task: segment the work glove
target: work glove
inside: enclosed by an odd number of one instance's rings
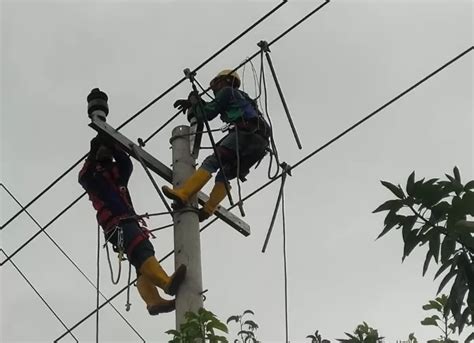
[[[96,158],[96,154],[99,148],[102,144],[100,139],[99,136],[95,136],[90,142],[90,150],[87,159],[90,160],[95,160]]]
[[[191,91],[188,96],[188,101],[189,101],[191,105],[195,105],[202,101],[197,91]]]
[[[187,113],[185,112],[192,106],[191,102],[187,99],[180,99],[176,100],[174,104],[173,103],[174,108],[178,109],[179,111],[183,111],[183,113]]]

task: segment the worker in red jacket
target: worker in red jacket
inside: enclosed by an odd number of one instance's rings
[[[98,136],[92,139],[90,151],[83,167],[79,174],[79,182],[88,194],[94,208],[97,212],[97,220],[104,231],[106,240],[125,252],[131,264],[137,269],[137,287],[140,295],[146,304],[150,315],[173,311],[175,307],[175,300],[166,300],[161,297],[156,287],[160,288],[169,295],[175,295],[186,274],[186,267],[182,264],[171,277],[165,272],[155,257],[155,252],[153,246],[149,240],[147,231],[140,226],[127,187],[133,168],[132,162],[127,154],[119,147]]]

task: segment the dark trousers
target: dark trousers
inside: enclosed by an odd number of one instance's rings
[[[140,227],[136,220],[130,220],[126,221],[122,221],[116,228],[106,233],[106,240],[111,243],[115,247],[119,247],[119,230],[121,229],[122,233],[123,245],[124,250],[127,254],[127,257],[130,262],[137,270],[137,275],[139,275],[139,269],[144,261],[155,254],[154,248],[148,238],[148,236]]]

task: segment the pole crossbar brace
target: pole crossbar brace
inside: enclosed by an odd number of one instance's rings
[[[269,42],[261,40],[257,45],[262,49],[260,50],[264,53],[271,71],[275,84],[281,100],[294,137],[296,142],[299,149],[303,149],[297,132],[291,116],[285,99],[273,65],[270,55]]]
[[[283,170],[281,178],[281,184],[277,200],[274,211],[272,217],[270,226],[268,230],[262,250],[262,253],[265,253],[268,244],[274,225],[274,224],[282,198],[287,175],[293,176],[291,174],[291,166],[284,162],[280,164],[282,169]]]
[[[168,211],[172,218],[173,218],[173,214],[172,213],[173,211],[167,201],[157,184],[149,170],[141,157],[140,153],[136,145],[131,146],[131,147],[136,157],[143,167],[146,173],[153,185],[164,205]]]
[[[97,116],[92,114],[89,126],[101,134],[103,134],[110,138],[134,158],[138,160],[142,159],[143,163],[151,170],[168,182],[172,184],[172,170],[158,160],[126,137]],[[250,226],[245,222],[220,205],[215,212],[215,215],[226,223],[245,236],[250,236]],[[198,192],[197,196],[199,204],[204,205],[209,198],[207,195],[202,192]]]

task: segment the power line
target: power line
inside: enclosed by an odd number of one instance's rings
[[[271,41],[268,45],[269,46],[280,40],[283,36],[287,34],[314,14],[321,9],[327,4],[329,3],[329,0],[326,0],[326,2],[316,8],[297,22],[297,23],[293,25],[281,34]],[[57,216],[44,227],[45,229],[61,216],[65,212],[84,196],[86,193],[84,192],[75,200],[69,205]],[[33,236],[19,248],[10,256],[14,256],[17,253],[33,240],[39,233],[39,232]],[[1,228],[3,229],[7,224],[11,222],[14,218],[13,217]],[[260,53],[259,51],[253,55],[250,59],[252,59]],[[235,70],[243,66],[246,62],[238,66]],[[4,264],[8,259],[0,263],[0,266]],[[19,211],[14,217],[15,217],[23,211]],[[179,113],[172,117],[176,118]],[[169,119],[167,123],[172,122]],[[152,137],[150,137],[145,141],[147,141]],[[156,131],[152,136],[157,133]],[[31,205],[31,201],[29,204]]]
[[[359,126],[363,123],[371,118],[387,107],[392,104],[423,83],[437,74],[441,71],[461,58],[473,50],[473,45],[449,61],[402,92],[356,123],[336,136],[332,139],[303,158],[289,168],[290,171],[296,168],[305,162],[310,158],[341,138],[345,135]],[[284,173],[284,171],[277,176],[256,189],[241,200],[244,201],[250,198],[280,178],[281,178]],[[236,206],[229,206],[228,211]],[[217,220],[216,217],[213,221]]]
[[[24,279],[33,290],[36,293],[46,306],[53,314],[66,330],[70,330],[68,328],[65,324],[44,298],[41,295],[33,285],[28,279],[21,271],[11,259],[10,262],[13,266]],[[69,332],[76,342],[79,342],[75,336],[69,331]],[[1,253],[2,252],[6,257],[7,255],[3,249],[0,249]]]
[[[102,308],[109,303],[118,296],[125,291],[138,280],[137,279],[136,277],[133,281],[129,282],[126,286],[116,293],[110,298],[108,299],[94,310],[69,329],[54,341],[54,343],[56,343],[64,337],[71,332],[85,321],[92,316]],[[173,250],[159,260],[159,263],[161,263],[174,254],[174,250]]]
[[[268,12],[245,30],[199,65],[199,66],[195,68],[193,72],[196,72],[202,68],[215,58],[250,31],[287,3],[287,0],[282,0],[278,5]],[[120,125],[117,129],[118,131],[125,126],[173,90],[186,80],[185,76],[162,93],[156,98]],[[26,209],[40,198],[80,163],[88,155],[86,154],[82,157],[64,172],[29,202],[25,205],[24,209]],[[0,228],[1,231],[10,223],[21,214],[25,210],[20,210],[2,225]],[[166,122],[165,126],[178,116],[176,115]]]
[[[81,269],[69,256],[47,232],[43,230],[43,232],[49,239],[58,249],[71,263],[93,287],[97,290],[97,288],[91,280]],[[115,311],[125,322],[144,343],[145,341],[143,338],[131,324],[118,310],[113,304],[109,304]],[[0,185],[20,207],[23,207],[19,201],[3,183]],[[38,227],[42,230],[43,228],[35,218],[30,214],[28,210],[25,210],[25,212],[28,216],[35,224]],[[99,291],[99,293],[103,299],[107,299],[103,293]]]
[[[43,232],[59,218],[66,212],[82,198],[85,194],[84,192],[83,194],[78,197],[72,202],[68,205],[58,214],[44,226],[25,242],[11,254],[3,261],[0,264],[0,266],[2,266],[13,257],[20,251],[25,247],[41,233]]]

